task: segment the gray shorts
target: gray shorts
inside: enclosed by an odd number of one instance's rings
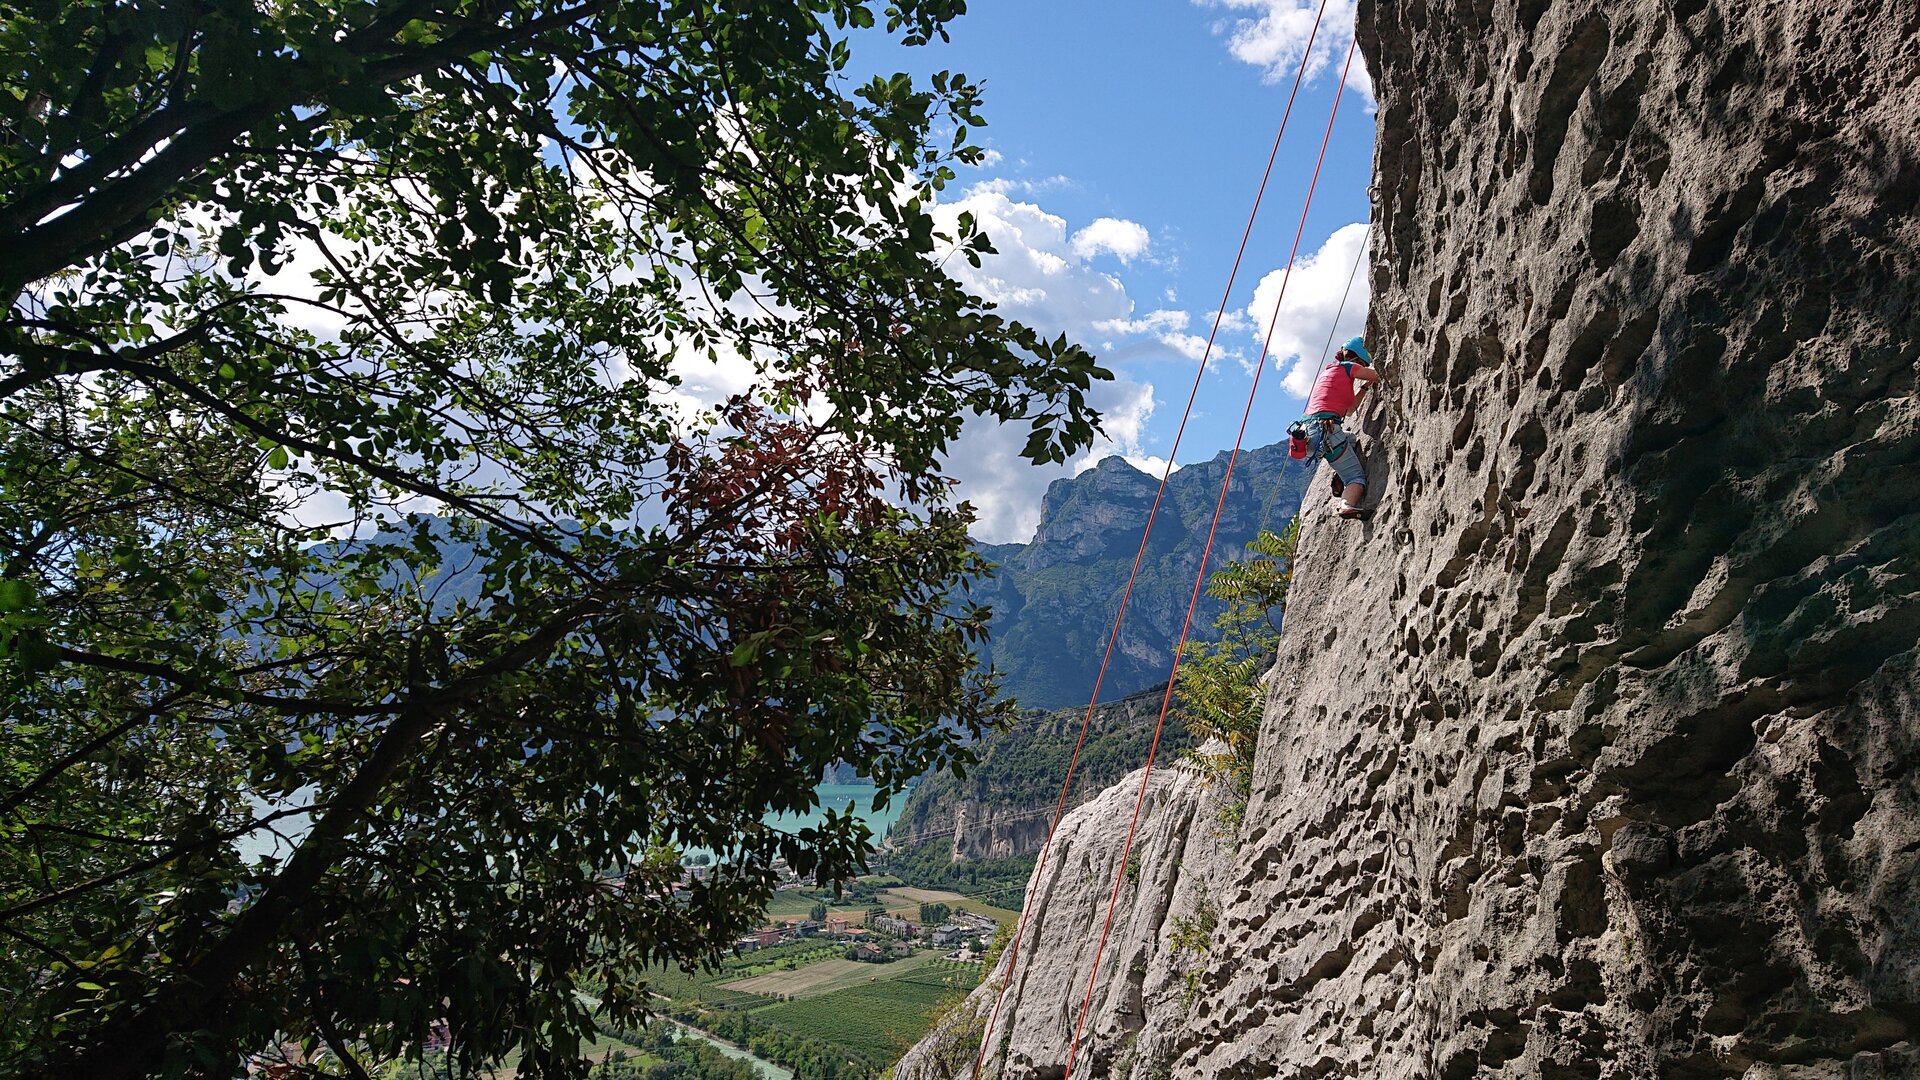
[[[1367,475],[1358,455],[1356,437],[1342,428],[1335,426],[1321,434],[1317,426],[1313,433],[1321,437],[1313,439],[1320,454],[1339,477],[1343,484],[1367,485]]]

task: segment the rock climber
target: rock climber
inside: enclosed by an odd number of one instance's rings
[[[1318,376],[1309,396],[1306,415],[1289,427],[1291,456],[1304,459],[1310,450],[1326,460],[1334,472],[1333,485],[1341,504],[1338,512],[1342,518],[1362,517],[1361,503],[1368,478],[1358,455],[1356,437],[1344,429],[1343,420],[1360,406],[1369,385],[1379,378],[1361,336],[1355,336],[1342,345]]]

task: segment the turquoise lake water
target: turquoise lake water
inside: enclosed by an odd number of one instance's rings
[[[819,807],[810,813],[773,815],[766,819],[769,825],[791,831],[818,823],[825,808],[841,811],[851,808],[872,831],[874,842],[878,841],[898,818],[904,808],[909,793],[896,794],[887,806],[878,811],[872,810],[872,800],[876,789],[870,785],[838,784],[823,784],[814,789]]]
[[[871,808],[875,789],[872,785],[826,784],[815,787],[818,808],[805,814],[783,814],[768,816],[767,823],[790,832],[817,823],[825,809],[846,810],[850,806],[872,831],[872,841],[877,843],[901,814],[908,796],[905,792],[896,794],[884,809],[876,811]],[[289,857],[310,826],[305,814],[279,822],[279,835],[263,830],[239,839],[234,845],[242,857],[251,861],[270,854],[283,858]],[[311,792],[303,790],[293,801],[303,803],[311,800]],[[256,800],[256,813],[271,809],[263,802]]]

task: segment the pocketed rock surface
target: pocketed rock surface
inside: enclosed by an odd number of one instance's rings
[[[1146,820],[1145,843],[1184,843],[1223,911],[1192,994],[1145,994],[1137,1028],[1091,1023],[1074,1075],[1197,1078],[1779,1078],[1920,1076],[1920,499],[1915,377],[1920,348],[1920,5],[1904,2],[1362,1],[1358,32],[1379,96],[1371,341],[1386,379],[1363,413],[1376,512],[1367,523],[1338,522],[1310,499],[1250,807],[1239,836],[1209,841],[1164,814]],[[1067,1055],[1058,1010],[1035,997],[989,1060],[993,1076],[1058,1078]],[[1013,972],[1016,984],[1057,968],[1087,978],[1073,911],[1083,898],[1059,881],[1039,919],[1049,936]],[[1139,917],[1109,947],[1155,971],[1173,955],[1165,922]],[[1096,979],[1096,996],[1123,997],[1130,958]]]

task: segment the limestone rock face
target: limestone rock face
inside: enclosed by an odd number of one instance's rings
[[[1078,746],[1079,754],[1069,808],[1091,799],[1146,761],[1164,697],[1164,686],[1099,706],[1089,720],[1085,707],[1023,716],[979,746],[979,759],[963,778],[939,774],[925,778],[913,791],[887,838],[896,850],[942,841],[946,859],[953,863],[1018,856],[1039,851],[1059,805],[1059,785]],[[1160,733],[1160,761],[1171,762],[1192,743],[1184,727],[1171,723]]]
[[[1209,839],[1167,807],[1149,813],[1140,843],[1183,853],[1152,895],[1203,887],[1221,910],[1191,996],[1172,993],[1171,927],[1143,899],[1123,910],[1074,1075],[1207,1078],[1920,1077],[1920,401],[1914,392],[1920,337],[1920,4],[1870,0],[1361,0],[1358,30],[1379,97],[1371,343],[1386,376],[1363,417],[1376,512],[1363,524],[1308,512],[1247,817],[1238,837]],[[1083,905],[1105,888],[1066,869],[1043,885],[1042,942],[1011,974],[1029,1004],[989,1061],[1006,1078],[1058,1077],[1065,1059],[1060,969],[1086,979]]]
[[[1360,5],[1360,32],[1380,96],[1371,335],[1387,381],[1366,418],[1378,510],[1366,525],[1307,521],[1242,850],[1201,997],[1173,1073],[1192,1077],[1471,1077],[1920,1076],[1920,671],[1920,495],[1915,377],[1920,345],[1920,6],[1909,2],[1375,2]]]
[[[987,1074],[1058,1079],[1084,1005],[1087,1019],[1080,1039],[1082,1075],[1149,1075],[1170,1063],[1176,1025],[1195,1003],[1219,906],[1217,890],[1228,882],[1233,841],[1222,821],[1223,795],[1189,767],[1176,760],[1158,764],[1142,796],[1139,769],[1063,817],[1046,861],[1029,884],[1031,919],[1017,954],[1009,949],[993,973],[956,1013],[912,1050],[896,1069],[897,1080],[941,1080],[971,1076],[982,1030],[1010,976],[993,1034]],[[1142,822],[1129,858],[1121,859],[1136,801]],[[1103,951],[1099,939],[1111,905],[1113,927]],[[1097,952],[1099,977],[1090,980]]]

